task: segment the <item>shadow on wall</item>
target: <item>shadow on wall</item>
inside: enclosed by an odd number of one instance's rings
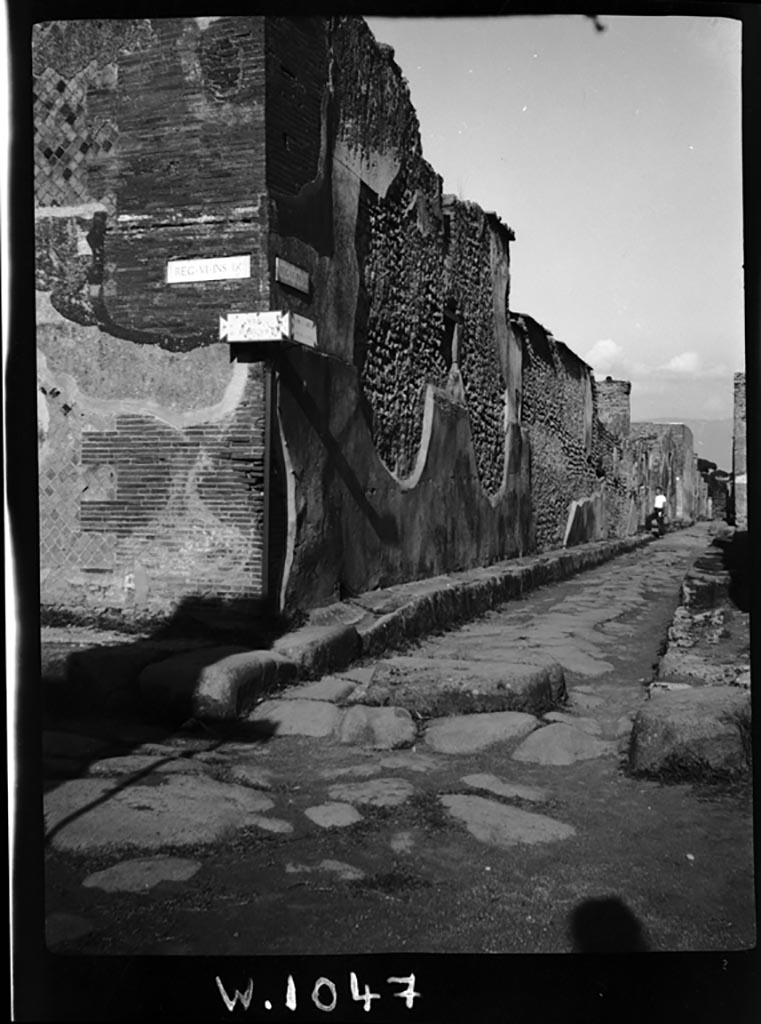
[[[648,951],[649,945],[644,928],[639,920],[619,897],[603,897],[585,900],[575,907],[569,918],[569,932],[573,947],[573,952],[580,953],[604,954],[639,953]]]
[[[729,597],[738,609],[743,612],[749,612],[751,607],[750,586],[751,557],[747,531],[736,531],[730,540],[719,537],[715,538],[713,544],[721,548],[724,569],[730,574]]]
[[[328,425],[329,415],[319,407],[295,369],[285,358],[277,364],[282,380],[301,409],[307,420],[322,442],[328,455],[331,467],[335,470],[381,542],[386,545],[399,545],[399,526],[392,514],[383,515],[378,513],[368,500],[362,486],[344,455],[341,445],[331,432]]]

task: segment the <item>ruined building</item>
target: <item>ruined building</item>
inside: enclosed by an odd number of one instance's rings
[[[734,378],[734,412],[732,466],[732,513],[735,526],[740,530],[747,530],[748,523],[747,476],[747,436],[746,413],[746,382],[744,373],[735,373]]]
[[[261,606],[288,611],[321,605],[373,588],[509,558],[537,549],[632,533],[642,524],[655,482],[670,481],[677,515],[695,516],[690,438],[668,430],[654,439],[630,428],[626,383],[596,383],[589,367],[530,317],[509,312],[511,230],[496,214],[442,193],[442,180],[422,156],[417,118],[401,71],[361,18],[212,18],[48,23],[36,26],[33,39],[42,604],[90,613],[110,608],[128,617],[162,616],[191,601],[212,600],[248,613]]]

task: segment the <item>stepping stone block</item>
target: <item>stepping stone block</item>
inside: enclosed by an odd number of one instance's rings
[[[751,756],[751,709],[749,692],[737,687],[698,687],[688,690],[661,690],[653,688],[650,701],[637,715],[632,732],[629,759],[630,770],[635,774],[696,779],[741,775],[749,772]]]

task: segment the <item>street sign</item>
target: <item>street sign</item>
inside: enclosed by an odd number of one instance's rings
[[[278,282],[308,295],[310,291],[310,276],[308,272],[301,268],[276,256],[275,265],[275,275]]]
[[[230,343],[291,341],[312,348],[317,348],[317,335],[316,324],[307,318],[284,311],[264,311],[266,312],[232,313],[220,317],[219,330],[219,339]]]
[[[166,271],[166,278],[167,284],[187,284],[205,281],[251,278],[251,255],[244,255],[168,261]]]
[[[311,320],[296,314],[289,314],[290,318],[290,336],[292,340],[309,347],[315,348],[317,344],[317,339],[316,324]]]

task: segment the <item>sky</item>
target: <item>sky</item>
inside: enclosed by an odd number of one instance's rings
[[[589,18],[580,15],[453,18],[366,18],[377,40],[392,45],[418,115],[424,156],[443,179],[444,189],[498,214],[517,234],[511,246],[511,310],[532,316],[592,366],[598,379],[607,375],[632,381],[632,418],[717,419],[733,416],[733,373],[744,371],[740,23],[727,18],[600,16],[601,32]]]

